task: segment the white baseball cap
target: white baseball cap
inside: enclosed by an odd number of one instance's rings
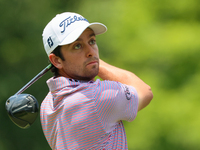
[[[57,46],[60,46],[72,43],[73,42],[82,34],[85,29],[89,27],[90,28],[94,31],[95,35],[101,34],[107,31],[107,27],[103,24],[97,22],[93,23],[89,23],[84,17],[76,13],[68,12],[63,12],[65,13],[58,14],[47,24],[43,31],[43,35],[42,33],[43,38],[43,42],[45,50],[48,56]]]

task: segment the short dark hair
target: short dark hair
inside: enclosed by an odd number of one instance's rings
[[[64,61],[65,60],[62,54],[61,50],[61,46],[59,46],[55,48],[52,53],[59,57]],[[53,68],[52,66],[51,71],[54,75],[54,76],[58,76],[59,75],[58,68],[56,68],[52,63]]]

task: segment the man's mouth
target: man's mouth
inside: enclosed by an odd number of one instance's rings
[[[86,66],[91,65],[98,65],[99,61],[99,59],[95,57],[94,58],[90,58],[85,62]]]
[[[96,64],[99,62],[97,61],[92,61],[90,62],[86,65],[91,65]]]

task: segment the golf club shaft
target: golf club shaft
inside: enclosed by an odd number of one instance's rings
[[[16,95],[20,94],[33,84],[35,82],[47,72],[51,69],[52,65],[53,64],[50,64],[39,73],[31,80],[24,86],[14,95]]]

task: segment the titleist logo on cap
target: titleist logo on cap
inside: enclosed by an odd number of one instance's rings
[[[63,27],[63,31],[62,29],[61,33],[65,32],[66,27],[67,27],[73,23],[75,23],[77,21],[85,21],[89,23],[89,21],[83,17],[82,16],[78,16],[74,15],[72,18],[71,16],[63,20],[59,25],[61,27]]]

